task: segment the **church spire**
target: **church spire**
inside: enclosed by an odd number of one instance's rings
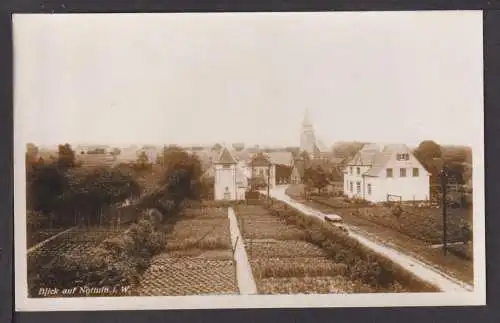
[[[306,108],[302,125],[300,140],[300,147],[302,151],[306,151],[307,153],[311,155],[315,153],[316,140],[312,123],[309,117],[309,109]]]
[[[303,127],[308,127],[312,125],[309,115],[309,109],[307,108],[305,109],[304,118],[302,124]]]

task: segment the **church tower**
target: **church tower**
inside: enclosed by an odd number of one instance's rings
[[[309,113],[308,109],[306,109],[301,129],[300,143],[300,147],[301,151],[305,151],[311,156],[315,154],[317,149],[316,146],[316,140],[312,123],[309,117]]]

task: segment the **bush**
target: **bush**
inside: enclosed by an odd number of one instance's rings
[[[397,218],[400,218],[403,213],[403,209],[400,204],[395,204],[391,209],[392,214]]]
[[[139,275],[134,265],[133,259],[121,256],[117,256],[116,250],[107,250],[103,247],[94,247],[86,253],[73,253],[67,254],[54,258],[53,261],[42,268],[35,280],[39,280],[38,283],[31,283],[32,288],[30,292],[31,296],[35,296],[38,291],[33,289],[40,286],[49,286],[61,289],[83,286],[91,287],[108,286],[119,284],[127,285],[137,283]],[[111,242],[107,246],[114,244]],[[43,281],[43,285],[39,284]]]

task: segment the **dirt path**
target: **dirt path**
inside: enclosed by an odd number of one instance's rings
[[[70,228],[56,234],[50,237],[43,241],[42,241],[35,245],[29,248],[28,247],[27,254],[29,254],[38,249],[39,249],[49,242],[53,240],[54,240],[60,236],[61,236],[66,233],[70,232],[76,229],[77,227],[75,226]]]
[[[384,255],[391,260],[404,268],[418,277],[433,284],[439,288],[444,292],[464,292],[473,291],[473,287],[469,285],[459,281],[440,271],[407,254],[401,252],[387,245],[367,236],[361,231],[356,228],[350,228],[350,235],[364,245],[377,252]],[[285,192],[286,187],[279,187],[271,190],[271,196],[284,202],[302,212],[310,216],[315,216],[323,220],[323,213],[296,201],[290,198]]]
[[[236,275],[240,294],[258,294],[257,289],[255,281],[253,276],[252,271],[244,245],[244,241],[238,226],[238,222],[235,215],[233,208],[229,206],[228,211],[228,216],[230,223],[230,229],[232,245],[234,249],[234,259],[236,263]]]

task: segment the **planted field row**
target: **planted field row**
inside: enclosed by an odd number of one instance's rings
[[[209,259],[198,257],[173,257],[167,254],[161,254],[155,258],[142,280],[140,288],[137,293],[138,295],[157,296],[163,296],[167,295],[172,296],[192,295],[215,294],[234,294],[237,290],[233,263],[231,259]]]
[[[273,257],[288,258],[315,257],[325,257],[327,254],[320,248],[306,241],[296,240],[265,239],[261,240],[245,239],[245,244],[247,252],[250,258],[269,258]]]
[[[265,294],[330,293],[349,292],[346,279],[342,276],[346,268],[341,264],[337,264],[327,257],[327,253],[317,246],[306,241],[307,236],[305,232],[299,228],[288,224],[282,218],[271,215],[265,208],[258,206],[239,207],[237,211],[241,231],[245,241],[245,246],[259,293]]]
[[[214,218],[227,218],[227,208],[223,207],[208,207],[202,205],[198,207],[187,208],[183,210],[182,215],[182,219],[195,218],[201,218],[205,219]]]
[[[281,293],[296,292],[305,293],[395,292],[424,291],[438,291],[435,287],[428,285],[381,256],[364,247],[337,228],[314,218],[307,217],[279,203],[268,210],[255,208],[244,210],[240,208],[239,219],[242,224],[245,245],[260,293]],[[289,230],[296,230],[303,233],[295,239],[284,240],[281,233]],[[274,239],[265,229],[266,223],[273,223],[275,232]],[[259,232],[265,233],[259,237]]]
[[[118,236],[124,231],[122,230],[103,230],[96,227],[92,228],[79,228],[64,233],[37,249],[29,253],[27,258],[28,262],[28,273],[33,272],[50,262],[54,257],[63,255],[64,254],[68,255],[70,254],[82,256],[88,253],[92,253],[93,249],[106,239]]]
[[[365,208],[360,210],[352,215],[359,216],[378,224],[389,227],[407,235],[424,241],[433,244],[437,244],[442,241],[443,227],[443,220],[442,209],[404,207],[400,216],[395,216],[391,208],[379,206],[381,207]],[[472,239],[469,223],[472,210],[456,209],[450,209],[447,213],[447,237],[449,242],[458,242],[467,241]]]
[[[297,228],[291,226],[287,226],[283,220],[277,217],[269,216],[269,213],[261,206],[238,206],[235,210],[236,214],[238,214],[239,227],[244,239],[263,239],[286,240],[304,240],[305,236],[303,231]]]
[[[150,266],[144,274],[136,291],[136,295],[165,296],[194,295],[207,294],[237,294],[238,290],[232,252],[227,211],[223,214],[220,208],[191,208],[184,210],[182,219],[176,222],[171,228],[167,228],[165,238],[165,248],[163,252],[152,259]]]
[[[367,292],[372,291],[369,286],[359,286],[359,284],[354,283],[340,275],[335,276],[315,277],[298,277],[276,278],[265,278],[260,281],[259,289],[261,293],[266,294],[339,294],[344,293]]]

